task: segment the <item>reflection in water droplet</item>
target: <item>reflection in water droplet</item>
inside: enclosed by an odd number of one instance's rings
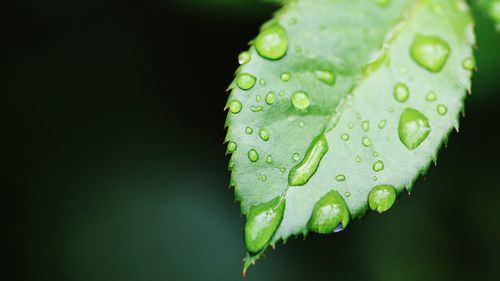
[[[288,178],[288,182],[290,186],[301,186],[307,183],[316,171],[319,165],[321,160],[325,154],[328,150],[328,144],[325,135],[321,133],[321,135],[313,139],[302,161],[290,170]]]
[[[436,100],[437,99],[437,95],[432,91],[428,93],[425,98],[427,102],[428,101],[431,102]]]
[[[238,61],[240,65],[243,65],[249,62],[251,58],[251,56],[249,52],[245,51],[241,53],[240,54],[238,58]]]
[[[309,230],[323,234],[329,234],[335,231],[340,224],[343,230],[348,225],[350,218],[350,216],[348,208],[340,194],[336,191],[332,190],[318,200],[315,205],[307,225]]]
[[[248,90],[252,88],[255,85],[256,81],[256,77],[250,74],[246,73],[242,73],[238,74],[236,79],[238,87],[243,90]]]
[[[316,70],[314,73],[317,79],[321,81],[326,84],[331,86],[335,84],[336,79],[335,75],[332,71],[324,70]]]
[[[297,53],[301,53],[302,52],[302,48],[300,46],[296,46],[295,48],[295,52]]]
[[[293,106],[298,109],[301,110],[306,109],[310,104],[310,99],[307,93],[303,91],[297,91],[293,93],[291,98]]]
[[[473,70],[475,67],[475,62],[474,58],[467,58],[463,60],[462,65],[464,69],[469,70]]]
[[[236,100],[232,100],[229,105],[229,109],[231,113],[236,114],[240,112],[242,108],[242,105],[240,101]]]
[[[365,120],[361,123],[361,125],[362,129],[366,132],[370,131],[369,130],[369,121]]]
[[[368,196],[368,201],[370,209],[374,211],[378,211],[380,213],[384,212],[391,208],[394,203],[396,199],[397,195],[396,191],[394,187],[389,185],[379,185],[372,188]]]
[[[266,103],[270,105],[274,103],[276,98],[276,96],[274,92],[268,92],[265,98]]]
[[[253,129],[251,127],[247,126],[245,129],[245,132],[248,134],[252,134],[253,133]]]
[[[369,139],[367,137],[363,137],[362,140],[362,142],[363,146],[368,147],[369,147],[371,143]]]
[[[402,83],[397,83],[394,87],[393,93],[394,97],[397,101],[402,103],[407,101],[409,97],[410,91],[409,93],[409,89],[407,85]]]
[[[281,74],[280,79],[285,82],[289,81],[291,78],[291,74],[287,72],[285,72]]]
[[[231,141],[230,141],[227,146],[227,151],[230,153],[234,152],[237,148],[237,144],[235,142]]]
[[[337,179],[335,180],[341,182],[346,180],[346,177],[342,174],[338,174],[340,175],[337,175],[335,179]]]
[[[444,114],[445,116],[448,111],[447,107],[445,105],[441,104],[439,104],[436,109],[438,114],[443,116]]]
[[[273,159],[271,155],[268,155],[266,158],[266,163],[271,164],[273,161]]]
[[[373,163],[373,170],[377,172],[382,171],[384,169],[384,165],[383,161],[379,160]]]
[[[269,133],[267,129],[263,128],[261,128],[259,132],[259,136],[262,140],[267,141],[269,140]]]
[[[255,162],[259,159],[259,156],[258,152],[254,149],[250,149],[247,154],[248,157],[250,161]]]
[[[245,242],[247,250],[252,253],[257,253],[263,249],[269,242],[281,222],[285,208],[285,197],[279,196],[265,203],[251,207],[246,219],[245,230]]]
[[[402,143],[410,150],[417,148],[428,136],[431,130],[429,123],[428,118],[420,112],[412,108],[406,108],[401,115],[399,123],[398,130],[399,137]]]
[[[387,122],[386,120],[381,120],[378,124],[378,128],[381,129],[382,129],[386,126]]]
[[[261,106],[251,106],[251,111],[254,112],[261,112],[263,109],[263,107]]]
[[[282,26],[277,23],[275,23],[262,30],[255,40],[254,44],[258,54],[264,58],[271,60],[276,60],[282,58],[286,54],[288,47],[288,40],[287,36],[286,31]]]
[[[430,71],[435,73],[440,71],[444,66],[449,56],[450,52],[450,48],[447,42],[438,37],[417,35],[417,36],[413,42],[410,51],[412,57],[415,62],[422,67]]]
[[[341,140],[346,141],[348,141],[350,137],[347,133],[344,133],[340,135],[341,139]]]

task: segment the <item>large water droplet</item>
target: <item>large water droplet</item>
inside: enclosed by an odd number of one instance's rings
[[[387,211],[394,203],[396,199],[397,195],[396,191],[394,187],[389,185],[379,185],[372,188],[368,196],[368,201],[370,209],[374,211],[378,211],[380,213]]]
[[[448,111],[448,110],[446,106],[442,104],[438,104],[440,105],[437,105],[436,110],[438,114],[443,116],[444,114],[445,116]]]
[[[307,93],[303,91],[297,91],[293,93],[291,98],[293,106],[298,109],[301,110],[306,109],[310,104],[310,99]]]
[[[290,186],[301,186],[307,183],[316,171],[324,154],[328,151],[328,144],[325,136],[326,135],[322,134],[317,137],[313,139],[302,161],[297,165],[290,170],[288,178],[288,182]]]
[[[287,36],[286,31],[279,23],[275,23],[262,30],[255,40],[255,46],[257,51],[259,55],[267,59],[272,60],[276,60],[282,58],[286,54],[288,47],[288,40]]]
[[[250,74],[246,73],[242,73],[238,74],[236,79],[238,87],[243,90],[248,90],[252,88],[255,85],[256,81],[256,77]]]
[[[410,91],[409,93],[409,89],[407,85],[402,83],[397,83],[394,87],[393,93],[394,97],[397,101],[402,103],[407,101],[409,97]]]
[[[229,105],[229,109],[231,113],[236,114],[240,112],[242,108],[242,105],[240,101],[236,100],[232,100]]]
[[[235,142],[231,141],[230,141],[227,146],[227,150],[229,153],[233,153],[237,148],[237,144]]]
[[[256,162],[259,158],[259,156],[258,152],[254,149],[250,149],[247,154],[248,157],[251,162]]]
[[[355,159],[356,162],[359,163],[362,161],[361,157],[360,156],[356,156]]]
[[[411,46],[410,52],[413,59],[417,64],[428,70],[432,72],[439,72],[444,66],[449,56],[451,50],[447,42],[437,37],[429,36],[417,35]]]
[[[287,72],[285,72],[281,74],[280,79],[285,82],[289,81],[291,78],[291,74]]]
[[[267,141],[269,140],[269,133],[267,129],[263,128],[261,128],[259,132],[259,136],[262,140]]]
[[[251,58],[251,56],[249,52],[245,51],[241,53],[240,54],[238,58],[238,61],[240,65],[243,65],[249,62]]]
[[[286,203],[284,197],[280,196],[265,203],[251,207],[246,219],[245,230],[245,242],[247,250],[252,253],[257,253],[263,249],[268,244],[281,222],[285,208]]]
[[[321,81],[326,84],[331,86],[335,84],[336,80],[336,76],[335,75],[332,71],[324,70],[316,70],[314,73],[317,79]]]
[[[379,160],[373,163],[373,170],[377,172],[382,171],[384,169],[384,165],[383,161]]]
[[[428,118],[420,112],[412,108],[406,108],[401,115],[399,122],[398,131],[399,137],[402,143],[410,150],[417,148],[428,136],[431,130],[429,123]]]
[[[265,98],[266,103],[270,105],[274,103],[276,99],[276,94],[273,92],[268,92]]]
[[[332,190],[318,200],[315,205],[311,216],[308,222],[308,226],[309,230],[319,233],[324,234],[330,234],[337,228],[340,223],[344,229],[348,225],[350,218],[349,211],[343,199],[340,194],[336,190]]]

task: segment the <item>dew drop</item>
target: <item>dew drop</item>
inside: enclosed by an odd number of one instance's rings
[[[383,161],[379,160],[373,163],[373,169],[375,172],[379,172],[383,170],[384,169],[384,165]]]
[[[293,93],[291,98],[293,106],[298,109],[301,110],[303,110],[309,107],[310,103],[310,99],[307,93],[303,91],[297,91]]]
[[[329,234],[335,231],[340,224],[343,230],[348,225],[350,218],[348,208],[340,194],[336,191],[332,190],[318,200],[315,205],[307,225],[309,230],[323,234]]]
[[[259,79],[259,83],[261,86],[265,86],[267,84],[265,80],[261,79],[260,81]]]
[[[251,106],[251,111],[254,112],[261,112],[263,109],[263,107],[261,106]]]
[[[279,23],[275,23],[267,27],[262,30],[255,40],[255,47],[258,54],[264,58],[271,60],[277,60],[282,58],[286,54],[288,47],[288,40],[287,36],[286,31]]]
[[[251,56],[249,52],[245,51],[241,53],[240,54],[238,57],[238,61],[240,65],[243,65],[249,62],[251,58]]]
[[[245,230],[245,242],[247,250],[252,253],[257,253],[263,249],[268,244],[281,222],[286,204],[284,196],[279,196],[265,203],[251,207],[246,219]]]
[[[361,125],[362,129],[366,132],[370,131],[369,130],[369,121],[365,120],[361,123]]]
[[[344,133],[342,134],[341,134],[340,138],[342,139],[340,140],[347,141],[348,141],[350,137],[349,134],[345,133]]]
[[[362,142],[363,146],[368,147],[372,144],[371,143],[370,141],[367,137],[363,137],[362,140]]]
[[[354,124],[353,123],[349,123],[348,127],[351,129],[354,128]]]
[[[281,74],[280,79],[285,82],[289,81],[291,78],[291,74],[287,72],[285,72]]]
[[[346,191],[344,194],[346,197],[350,197],[351,195],[351,193]]]
[[[326,84],[331,86],[335,84],[336,80],[336,76],[335,75],[332,71],[324,70],[316,70],[314,73],[317,79],[321,81]]]
[[[246,134],[252,134],[253,133],[253,129],[251,127],[247,126],[245,130]]]
[[[256,102],[261,102],[262,98],[260,95],[256,95],[256,99],[255,97]]]
[[[286,168],[280,168],[280,172],[285,173],[286,172]]]
[[[300,157],[298,153],[294,153],[292,156],[292,158],[295,162],[296,161],[300,160]]]
[[[302,52],[302,48],[300,46],[296,46],[295,48],[295,52],[297,53],[301,53]]]
[[[299,124],[300,127],[304,127],[305,125],[306,124],[302,121],[300,121]]]
[[[274,103],[276,99],[276,94],[273,92],[268,92],[266,95],[265,99],[266,103],[270,105]]]
[[[259,136],[262,140],[267,141],[269,140],[269,133],[267,129],[263,128],[259,130]]]
[[[229,105],[229,109],[231,113],[236,114],[240,112],[242,108],[242,105],[240,101],[236,100],[232,100]]]
[[[438,37],[429,36],[417,35],[411,46],[410,53],[413,59],[417,64],[426,69],[430,71],[435,73],[440,71],[444,66],[449,56],[451,50],[447,42]]]
[[[248,157],[251,162],[256,162],[259,158],[259,156],[258,152],[254,149],[250,149],[247,154]]]
[[[467,58],[463,60],[462,65],[464,69],[469,70],[473,70],[475,67],[475,62],[473,58]]]
[[[346,180],[346,179],[345,175],[341,174],[337,175],[335,179],[337,180],[335,181],[341,182]]]
[[[370,209],[374,211],[378,211],[380,213],[384,212],[391,208],[394,203],[396,199],[397,195],[396,191],[394,187],[389,185],[379,185],[372,188],[368,196],[368,201]]]
[[[325,154],[328,150],[328,144],[325,136],[326,135],[322,134],[313,139],[304,157],[301,162],[291,169],[288,176],[288,182],[290,186],[301,186],[307,183],[316,171],[319,165],[321,160]],[[295,153],[294,155],[294,160],[299,160],[295,158]]]
[[[355,159],[356,162],[359,163],[362,161],[361,157],[360,156],[356,156]]]
[[[227,146],[227,150],[229,153],[233,153],[237,148],[237,144],[235,142],[231,141],[230,141]]]
[[[402,103],[407,101],[409,97],[410,91],[409,93],[409,89],[407,85],[402,83],[397,83],[394,87],[393,93],[394,97],[397,101]]]
[[[437,95],[432,91],[430,92],[426,95],[425,100],[431,102],[435,101],[437,99]]]
[[[262,175],[261,178],[261,179],[264,183],[267,179],[267,176],[266,175]]]
[[[380,154],[376,151],[374,151],[373,154],[374,157],[378,157],[379,155]]]
[[[417,148],[428,136],[431,130],[429,123],[428,118],[420,112],[412,108],[406,108],[401,115],[399,122],[398,131],[399,137],[402,143],[410,150]]]
[[[387,122],[386,120],[381,120],[378,124],[378,128],[381,129],[382,129],[386,126]]]
[[[441,104],[437,105],[436,109],[438,114],[443,116],[444,114],[445,116],[448,111],[447,107],[445,105]]]
[[[237,79],[236,77],[238,87],[243,90],[248,90],[252,88],[255,85],[256,81],[256,77],[250,74],[246,73],[241,73],[237,75]]]
[[[293,17],[291,18],[290,18],[288,22],[289,22],[290,25],[296,25],[297,23],[297,18]]]
[[[268,155],[266,158],[266,162],[267,164],[271,164],[273,161],[273,159],[271,155]]]

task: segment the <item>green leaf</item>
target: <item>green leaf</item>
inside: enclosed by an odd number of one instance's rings
[[[381,213],[390,208],[399,194],[410,190],[417,177],[425,172],[453,128],[458,128],[458,119],[466,92],[470,90],[471,70],[475,67],[471,49],[474,42],[473,25],[467,4],[463,1],[449,0],[422,1],[410,0],[387,1],[379,0],[367,1],[300,0],[288,1],[272,20],[263,25],[261,32],[252,43],[250,49],[239,56],[240,65],[225,109],[230,109],[226,120],[228,149],[232,156],[230,161],[231,183],[248,221],[245,230],[247,247],[244,270],[262,256],[267,247],[290,237],[311,232],[328,233],[344,229],[350,220],[362,218],[370,208]]]
[[[495,25],[497,32],[500,32],[500,0],[481,0],[477,1],[487,14],[495,23]]]

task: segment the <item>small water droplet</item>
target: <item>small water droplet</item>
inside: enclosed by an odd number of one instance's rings
[[[273,159],[271,155],[268,155],[266,158],[266,163],[271,164],[273,161]]]
[[[348,127],[351,129],[354,128],[354,124],[353,123],[349,123]]]
[[[394,112],[394,108],[392,107],[390,107],[389,110],[390,113],[393,113]]]
[[[379,160],[373,163],[373,170],[376,172],[382,171],[384,169],[384,165],[383,161]]]
[[[234,161],[231,160],[229,163],[229,168],[230,170],[234,169],[235,164]]]
[[[384,212],[391,208],[394,203],[396,199],[397,195],[396,191],[394,187],[389,185],[379,185],[372,188],[368,196],[368,201],[370,209],[374,211],[378,211],[380,213]]]
[[[292,158],[295,162],[296,161],[300,160],[300,157],[298,153],[294,153],[292,156]]]
[[[399,123],[398,130],[399,137],[402,143],[410,150],[417,148],[428,136],[431,130],[429,123],[428,118],[420,112],[412,108],[406,108],[401,115]]]
[[[361,123],[361,125],[362,129],[366,132],[370,131],[369,130],[369,121],[365,120]]]
[[[335,84],[336,80],[336,76],[335,75],[332,71],[324,70],[316,70],[314,73],[317,79],[321,81],[326,84],[331,86]]]
[[[377,181],[377,177],[375,176],[373,176],[372,179],[373,181]]]
[[[345,133],[344,133],[342,134],[341,134],[340,138],[342,139],[340,140],[347,141],[348,141],[350,137],[349,134]]]
[[[356,162],[359,163],[362,161],[361,157],[360,156],[356,156],[355,159]]]
[[[447,42],[437,37],[429,36],[417,35],[415,39],[412,44],[410,51],[412,57],[415,62],[422,67],[430,71],[435,73],[440,71],[444,66],[449,56],[451,50]]]
[[[264,58],[271,60],[277,60],[282,58],[286,54],[288,47],[288,40],[287,36],[286,31],[280,24],[275,23],[262,30],[255,40],[255,47],[258,54]]]
[[[285,173],[286,172],[286,168],[280,168],[280,172]]]
[[[259,130],[259,136],[262,140],[267,141],[269,140],[269,133],[267,129],[263,128]]]
[[[251,106],[251,111],[254,112],[259,112],[263,110],[263,107],[261,106]]]
[[[267,176],[266,175],[262,175],[261,178],[261,180],[265,182],[267,180]]]
[[[282,98],[285,94],[285,92],[283,91],[279,91],[279,94]]]
[[[265,86],[267,84],[265,80],[261,79],[260,81],[259,79],[259,83],[261,86]]]
[[[362,118],[361,114],[358,112],[355,114],[356,119],[358,119],[358,120]]]
[[[407,85],[402,83],[397,83],[394,87],[393,93],[394,97],[397,101],[402,103],[407,101],[409,97],[410,91],[409,93],[409,89]]]
[[[299,124],[300,127],[304,127],[305,125],[306,124],[302,121],[300,121]]]
[[[381,129],[382,129],[386,126],[387,122],[386,120],[381,120],[378,124],[378,128]]]
[[[252,253],[257,253],[263,249],[268,244],[281,222],[284,212],[286,203],[284,196],[279,196],[265,203],[258,205],[252,206],[246,218],[245,231],[245,244],[248,251]]]
[[[338,226],[341,225],[342,229],[348,225],[350,218],[350,216],[348,208],[340,194],[336,191],[332,190],[318,200],[315,205],[307,225],[308,225],[309,230],[324,234],[328,234],[338,230]]]
[[[469,70],[473,70],[475,67],[475,62],[474,58],[467,58],[463,60],[462,65],[464,69]]]
[[[297,91],[293,93],[291,98],[293,106],[298,109],[301,110],[303,110],[309,107],[310,103],[310,99],[307,93],[303,91]]]
[[[247,126],[245,130],[246,134],[252,134],[253,133],[253,129],[251,127]]]
[[[362,142],[363,146],[368,147],[369,147],[371,143],[369,139],[367,137],[363,137],[362,140]]]
[[[379,155],[380,154],[376,151],[374,151],[373,154],[374,157],[378,157]]]
[[[345,181],[346,179],[345,175],[341,174],[337,175],[335,179],[340,182]]]
[[[290,186],[301,186],[307,183],[316,171],[319,165],[321,160],[325,154],[328,150],[328,144],[325,136],[326,135],[322,134],[313,139],[302,161],[290,170],[288,178],[288,182]],[[295,158],[295,153],[294,155],[294,160],[299,160]]]
[[[229,153],[233,153],[237,148],[237,144],[235,142],[231,141],[230,141],[227,146],[227,150]]]
[[[272,92],[268,92],[265,98],[266,103],[270,105],[274,103],[276,99],[276,97],[275,93],[271,91]]]
[[[236,77],[238,87],[243,90],[248,90],[252,88],[255,85],[256,81],[256,77],[250,74],[246,73],[241,73],[237,75],[237,79]]]
[[[300,46],[296,46],[295,48],[295,52],[297,53],[301,53],[302,52],[302,48]]]
[[[240,54],[238,58],[238,61],[240,65],[243,65],[249,62],[251,58],[251,56],[249,52],[245,51],[241,53]]]
[[[255,99],[257,103],[258,102],[261,102],[262,98],[260,95],[256,95]]]
[[[236,100],[232,100],[229,105],[229,109],[231,113],[236,114],[240,112],[242,108],[242,105],[240,101]]]
[[[447,107],[445,105],[441,104],[439,104],[436,109],[438,114],[443,116],[444,114],[445,116],[448,111]]]
[[[280,75],[280,79],[285,82],[289,81],[291,78],[291,74],[287,72],[285,72]]]
[[[259,158],[259,156],[258,152],[254,149],[250,149],[247,154],[248,157],[251,162],[256,162]]]
[[[437,99],[437,95],[432,91],[430,91],[426,96],[426,98],[425,96],[426,101],[432,102],[436,100]]]

